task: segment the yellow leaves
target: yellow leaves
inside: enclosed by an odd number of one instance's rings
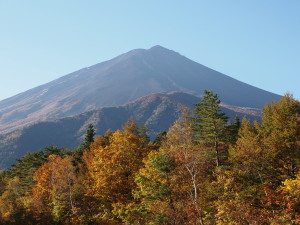
[[[115,221],[115,217],[112,212],[125,220],[126,214],[127,214],[126,210],[123,212],[125,205],[132,203],[133,199],[132,192],[136,185],[134,181],[134,178],[136,174],[143,165],[142,160],[148,154],[148,149],[143,139],[138,134],[135,123],[129,120],[123,128],[125,130],[118,130],[113,133],[109,133],[108,138],[103,145],[103,137],[97,138],[91,146],[90,151],[84,152],[82,158],[86,167],[85,183],[87,184],[87,198],[91,197],[96,199],[99,205],[97,206],[99,220],[106,224],[107,224],[111,221]],[[118,207],[123,209],[119,210]],[[114,207],[116,209],[112,211]]]
[[[1,195],[0,200],[0,215],[3,219],[4,220],[8,220],[13,213],[14,213],[14,209],[15,207],[11,198],[11,193],[10,193],[7,191],[6,191]]]
[[[14,221],[14,215],[19,212],[17,211],[24,207],[22,200],[21,202],[20,190],[21,188],[20,183],[20,179],[17,177],[15,177],[10,179],[9,178],[6,189],[0,197],[0,221],[1,223],[1,218],[5,221]]]
[[[293,176],[299,170],[300,160],[300,125],[299,121],[300,103],[289,95],[286,95],[278,101],[265,106],[263,112],[262,125],[255,121],[253,126],[250,125],[250,122],[244,119],[239,133],[240,138],[237,140],[236,145],[231,147],[229,151],[230,155],[230,160],[239,171],[240,173],[253,176],[256,174],[262,182],[268,181],[274,183],[280,183],[281,181]]]
[[[49,215],[52,215],[55,221],[63,221],[68,211],[71,214],[75,212],[74,199],[74,189],[73,187],[76,182],[75,169],[72,163],[73,157],[68,157],[62,158],[56,155],[49,155],[47,162],[42,165],[34,174],[34,179],[36,182],[32,189],[32,200],[31,207],[34,212],[45,213]]]
[[[283,183],[285,187],[289,192],[292,196],[298,196],[296,197],[300,198],[300,172],[296,177],[295,179],[288,179],[283,182]]]
[[[292,97],[291,95],[287,94],[277,102],[272,103],[266,106],[263,111],[262,126],[262,131],[264,135],[264,146],[268,151],[273,159],[275,165],[280,174],[280,181],[294,176],[297,172],[300,164],[300,122],[299,118],[300,112],[300,102]]]
[[[235,146],[231,146],[229,150],[230,157],[230,161],[233,163],[235,168],[239,170],[240,173],[247,174],[256,173],[256,171],[260,171],[268,162],[268,158],[266,157],[266,153],[262,147],[261,143],[262,141],[262,137],[257,129],[258,125],[251,126],[249,120],[243,119],[239,133],[239,137],[237,141]]]
[[[141,138],[137,134],[135,125],[131,120],[124,126],[124,131],[118,130],[111,135],[109,144],[105,146],[101,146],[84,155],[84,158],[88,159],[88,158],[92,159],[87,166],[89,177],[91,178],[90,187],[90,195],[95,195],[101,199],[105,198],[109,202],[118,202],[116,201],[124,202],[128,201],[128,198],[131,198],[131,190],[135,187],[134,176],[142,165],[142,160],[147,153],[147,149],[143,145]],[[92,154],[94,157],[88,157],[87,154]]]
[[[222,173],[218,175],[217,176],[217,180],[219,185],[223,185],[223,188],[225,192],[230,192],[234,191],[234,185],[235,185],[233,173],[232,171],[223,171],[223,175]]]

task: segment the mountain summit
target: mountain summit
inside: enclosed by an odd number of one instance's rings
[[[37,121],[52,120],[81,113],[104,106],[114,106],[126,103],[151,93],[162,92],[179,91],[198,96],[203,93],[204,89],[212,90],[219,95],[223,103],[229,105],[262,108],[265,103],[271,101],[278,100],[280,96],[254,87],[244,83],[206,67],[187,58],[173,51],[160,46],[155,46],[147,50],[143,49],[133,50],[110,60],[85,68],[62,77],[58,79],[25,92],[4,100],[0,102],[0,132],[12,130]]]

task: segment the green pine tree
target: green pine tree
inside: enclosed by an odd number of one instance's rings
[[[216,155],[216,165],[220,167],[220,144],[224,142],[224,137],[225,129],[228,119],[225,115],[225,113],[221,112],[220,105],[220,101],[217,94],[214,94],[212,91],[204,90],[204,94],[203,100],[195,105],[195,109],[194,113],[195,113],[193,128],[195,132],[195,138],[196,142],[214,151]]]
[[[85,139],[85,140],[84,144],[87,149],[89,149],[89,147],[92,142],[94,142],[95,132],[95,130],[93,124],[89,124],[87,128]]]
[[[238,135],[239,130],[241,126],[241,122],[239,117],[237,114],[234,119],[233,123],[227,126],[227,139],[230,144],[234,145],[236,142],[239,136]]]
[[[139,130],[139,135],[143,140],[144,144],[147,145],[149,143],[150,139],[148,135],[147,134],[148,130],[145,124],[146,123],[142,123],[139,127],[138,132]]]
[[[154,143],[159,145],[160,146],[165,138],[166,138],[167,132],[166,131],[162,131],[157,134],[156,135],[154,142]]]
[[[77,162],[82,162],[81,157],[82,156],[84,151],[90,149],[90,145],[93,141],[94,143],[95,131],[93,124],[89,124],[87,127],[87,129],[85,137],[85,141],[78,146],[74,151],[76,153],[75,160]]]

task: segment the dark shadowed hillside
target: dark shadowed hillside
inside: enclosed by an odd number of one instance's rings
[[[74,116],[52,121],[40,122],[25,128],[16,131],[7,135],[2,136],[0,146],[0,169],[10,166],[16,159],[21,157],[27,152],[33,152],[53,144],[62,147],[74,148],[82,141],[88,124],[90,123],[94,124],[97,133],[102,134],[108,129],[117,130],[132,116],[140,125],[143,121],[149,130],[149,135],[153,138],[155,134],[163,130],[168,130],[169,126],[179,117],[182,107],[186,106],[192,109],[195,103],[199,102],[201,99],[195,96],[189,94],[177,92],[159,93],[151,94],[124,105],[115,107],[107,107],[87,112]],[[221,108],[229,117],[233,118],[236,114],[242,117],[246,114],[249,119],[259,119],[260,114],[258,109],[240,108],[228,109],[227,106]]]
[[[135,99],[151,93],[166,91],[179,91],[184,92],[198,96],[206,89],[212,90],[219,95],[223,103],[234,106],[238,106],[260,108],[267,102],[278,100],[279,96],[243,83],[230,77],[206,67],[187,58],[173,51],[164,48],[160,46],[156,46],[148,50],[140,49],[131,51],[108,61],[89,67],[77,71],[51,82],[35,88],[7,99],[0,102],[0,132],[7,132],[24,126],[34,122],[59,119],[65,117],[74,115],[105,106],[113,106],[127,103]]]

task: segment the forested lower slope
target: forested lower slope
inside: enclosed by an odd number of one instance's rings
[[[86,133],[85,140],[73,151],[57,148],[53,146],[37,153],[29,153],[22,158],[11,168],[1,173],[0,180],[0,224],[7,224],[202,224],[300,224],[300,218],[300,168],[300,102],[287,94],[278,101],[265,105],[261,122],[250,123],[246,118],[240,122],[237,117],[233,123],[228,123],[226,115],[221,111],[219,97],[210,91],[206,91],[203,99],[197,104],[193,115],[186,109],[182,111],[181,118],[172,125],[166,134],[161,133],[154,142],[150,142],[144,126],[138,129],[136,123],[131,119],[124,124],[123,128],[115,131],[108,131],[103,135],[95,136],[94,128],[91,124]]]
[[[54,145],[72,149],[79,145],[83,138],[87,125],[91,123],[93,124],[98,134],[104,134],[109,128],[113,131],[120,129],[125,122],[132,116],[138,125],[145,124],[148,129],[148,135],[152,138],[161,131],[167,130],[174,121],[178,119],[184,106],[189,107],[192,111],[195,103],[202,99],[192,95],[179,92],[172,92],[170,93],[156,93],[145,96],[127,104],[115,107],[106,107],[94,110],[70,117],[68,117],[53,121],[47,121],[39,122],[27,127],[2,136],[0,143],[0,169],[7,168],[13,163],[15,163],[15,159],[23,156],[28,152],[34,152],[47,146]],[[222,110],[233,120],[236,114],[241,117],[246,116],[251,120],[260,118],[260,113],[258,109],[223,106]]]

